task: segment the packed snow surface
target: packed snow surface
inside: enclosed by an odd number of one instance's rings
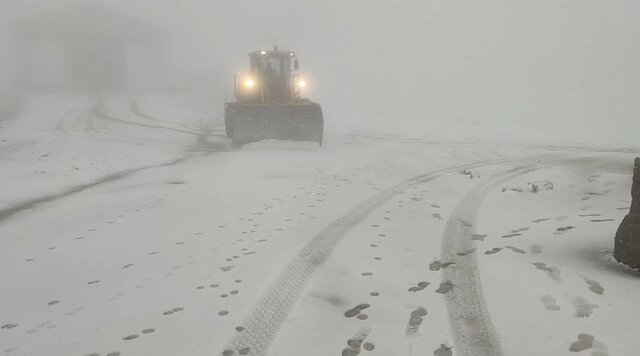
[[[220,109],[190,97],[42,96],[31,99],[16,116],[0,122],[0,351],[4,355],[407,355],[635,355],[640,347],[636,327],[639,316],[640,275],[611,259],[614,232],[629,208],[632,165],[638,149],[579,145],[446,138],[398,132],[379,134],[368,128],[335,124],[340,118],[330,118],[323,148],[311,143],[262,141],[233,150],[223,136]]]

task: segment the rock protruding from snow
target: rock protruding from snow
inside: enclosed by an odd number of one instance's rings
[[[624,218],[616,233],[614,252],[614,257],[620,262],[628,266],[636,269],[640,269],[640,156],[635,161],[632,189],[632,201],[629,214]]]
[[[631,209],[630,213],[636,215],[640,215],[640,157],[635,159],[634,178],[632,188],[632,200]]]

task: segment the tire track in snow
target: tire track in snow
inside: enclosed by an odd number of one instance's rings
[[[454,345],[459,356],[500,356],[504,354],[501,347],[499,337],[493,327],[481,286],[477,256],[475,252],[464,256],[457,255],[461,251],[472,251],[474,243],[471,237],[475,232],[475,222],[476,214],[484,198],[491,188],[517,177],[558,163],[576,163],[594,158],[580,158],[578,159],[562,159],[542,165],[523,166],[514,168],[495,176],[474,189],[459,202],[448,220],[443,234],[442,249],[442,261],[455,261],[455,268],[443,269],[443,282],[452,282],[454,286],[453,292],[446,294],[446,298],[451,330],[454,336]]]
[[[147,120],[161,123],[177,125],[188,131],[198,130],[198,128],[195,128],[180,122],[173,122],[165,120],[160,119],[152,116],[146,113],[141,110],[138,101],[135,97],[129,97],[129,111],[134,114],[138,116]],[[164,126],[161,128],[167,128],[174,129],[169,126]]]
[[[266,354],[271,343],[275,338],[280,328],[312,274],[328,257],[334,248],[350,230],[359,223],[367,216],[396,195],[413,186],[431,181],[448,173],[453,173],[465,168],[469,169],[509,162],[505,160],[493,160],[466,164],[428,172],[406,180],[365,200],[342,216],[332,222],[310,240],[284,268],[253,306],[242,324],[243,331],[235,333],[227,343],[221,354],[225,356],[236,355],[244,355],[261,356]]]
[[[179,164],[188,159],[187,157],[151,166],[140,167],[108,174],[99,178],[93,182],[80,185],[67,189],[59,193],[47,195],[20,202],[0,211],[0,222],[1,222],[22,211],[33,209],[39,205],[45,203],[60,199],[89,189],[101,185],[123,179],[142,171],[155,168],[166,167]]]
[[[104,175],[91,182],[74,186],[57,193],[45,195],[10,205],[10,207],[0,210],[0,223],[5,220],[23,211],[33,209],[41,204],[50,202],[105,184],[129,177],[137,173],[147,170],[171,166],[180,164],[192,158],[201,157],[197,154],[189,154],[170,161],[153,165],[138,167],[120,171]],[[209,133],[204,132],[200,134],[183,131],[183,133],[187,133],[196,135],[200,147],[203,147],[208,154],[223,152],[227,149],[225,145],[207,142],[205,138]],[[93,115],[100,118],[124,123],[137,124],[118,119],[112,118],[104,113],[104,102],[102,98],[96,98],[93,108],[86,110],[88,115]],[[54,130],[68,133],[64,128],[64,120],[73,113],[86,111],[84,110],[71,110],[63,117]],[[92,130],[97,132],[90,120],[88,126],[82,131],[88,133]],[[140,124],[142,126],[159,129],[164,128]]]
[[[164,130],[176,132],[184,134],[193,135],[198,135],[199,133],[194,131],[168,127],[164,126],[160,126],[141,123],[119,119],[111,116],[106,113],[104,107],[105,106],[103,97],[96,100],[96,104],[92,112],[95,117],[108,121],[115,122],[122,124],[142,127],[151,129]]]
[[[528,173],[538,168],[519,167],[508,171],[484,183],[469,193],[459,202],[446,223],[442,245],[442,260],[455,262],[455,268],[448,268],[443,270],[443,281],[453,283],[454,290],[446,295],[447,305],[451,328],[454,335],[454,346],[460,356],[503,356],[499,340],[491,321],[484,298],[480,282],[477,258],[475,253],[463,256],[456,254],[461,251],[470,251],[473,247],[471,236],[474,232],[475,214],[484,197],[490,188],[515,176]]]

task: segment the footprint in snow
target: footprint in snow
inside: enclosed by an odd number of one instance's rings
[[[531,245],[529,249],[530,251],[533,255],[537,255],[543,252],[543,246],[541,245],[537,245]]]
[[[471,235],[471,240],[474,241],[484,241],[485,239],[488,235],[479,234],[475,234],[475,233]]]
[[[133,340],[138,338],[139,336],[135,334],[133,334],[122,338],[123,340],[128,341]]]
[[[366,342],[362,344],[362,348],[363,348],[367,351],[373,351],[375,349],[375,345],[373,343],[369,342]]]
[[[557,299],[550,295],[543,295],[541,299],[546,309],[550,311],[557,311],[561,310],[560,306],[557,303]]]
[[[476,248],[472,248],[461,252],[456,253],[456,255],[461,256],[461,257],[469,255],[475,252],[476,252],[477,249]]]
[[[573,229],[576,228],[573,226],[566,226],[564,227],[560,227],[556,229],[556,232],[562,233]]]
[[[557,281],[560,281],[560,275],[561,271],[558,269],[554,267],[550,267],[548,266],[544,263],[538,262],[534,262],[536,263],[532,263],[536,268],[542,271],[546,272],[549,277]]]
[[[437,293],[442,294],[446,294],[453,290],[454,285],[453,284],[451,281],[447,281],[442,283],[441,283],[439,288],[434,291]]]
[[[350,348],[346,348],[342,351],[341,355],[344,356],[355,356],[360,354],[360,352],[361,351]]]
[[[424,289],[430,285],[430,284],[431,283],[422,281],[423,282],[420,282],[415,286],[410,287],[408,291],[411,292],[416,292],[424,290]]]
[[[551,219],[549,218],[541,218],[537,219],[531,221],[534,223],[538,223],[546,221],[548,221]]]
[[[592,335],[583,333],[578,335],[578,341],[573,342],[570,347],[569,350],[572,352],[580,352],[586,350],[587,350],[593,347],[594,338]]]
[[[503,248],[496,247],[490,250],[485,251],[484,255],[492,255],[497,253],[503,250]]]
[[[522,234],[520,233],[510,233],[508,234],[502,235],[502,238],[510,238],[522,236]]]
[[[3,325],[0,327],[0,329],[12,329],[18,327],[18,324],[12,323],[8,323]]]
[[[427,314],[427,310],[421,307],[419,307],[410,314],[410,318],[407,326],[405,334],[408,335],[412,335],[418,332],[419,328],[423,321],[423,319]]]
[[[452,349],[453,348],[441,343],[440,347],[433,352],[434,356],[452,356],[453,354]]]
[[[150,334],[156,331],[154,328],[149,328],[142,330],[142,334]]]
[[[605,290],[600,284],[600,283],[594,280],[584,277],[585,282],[589,285],[589,288],[593,293],[601,295],[604,294],[604,290]]]
[[[527,253],[523,250],[519,248],[511,246],[505,246],[505,248],[509,249],[514,252],[520,254],[525,254]]]
[[[575,309],[575,316],[578,317],[583,318],[591,316],[593,313],[595,308],[598,308],[599,306],[591,303],[581,296],[573,300],[573,305]]]
[[[352,356],[359,355],[363,346],[364,348],[364,342],[371,330],[366,328],[358,331],[356,335],[347,340],[347,345],[348,347],[343,350],[341,354],[344,356]]]
[[[347,311],[343,314],[348,318],[353,317],[359,314],[364,310],[370,307],[370,305],[365,303],[362,303]]]
[[[180,312],[184,310],[185,309],[181,307],[177,307],[170,310],[168,310],[163,313],[163,315],[167,316],[176,313]]]
[[[429,267],[431,271],[438,271],[441,269],[443,269],[455,264],[454,262],[442,262],[438,260],[434,261],[435,262],[430,263],[430,267]]]

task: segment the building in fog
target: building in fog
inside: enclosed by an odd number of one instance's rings
[[[163,83],[163,46],[166,35],[164,31],[153,25],[141,22],[123,13],[92,2],[87,2],[78,6],[55,9],[28,17],[14,23],[13,28],[16,39],[17,85],[28,90],[62,92],[155,92],[161,90]]]

